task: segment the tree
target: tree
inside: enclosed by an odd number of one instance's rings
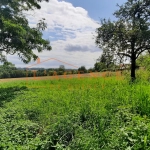
[[[13,68],[16,69],[15,65],[10,62],[4,62],[3,65],[3,67]]]
[[[65,71],[65,66],[64,65],[60,65],[58,70],[61,71],[65,72],[63,71]]]
[[[114,14],[117,19],[117,21],[110,22],[112,21],[103,19],[101,22],[101,27],[99,27],[96,31],[97,34],[96,39],[96,43],[99,47],[103,49],[103,48],[107,49],[108,53],[112,53],[116,58],[118,57],[121,59],[125,57],[130,58],[131,64],[131,78],[133,82],[136,78],[135,74],[136,64],[136,60],[142,52],[146,51],[147,49],[149,52],[150,48],[150,10],[149,12],[150,5],[150,1],[146,0],[129,0],[123,5],[121,6],[117,5],[119,6],[119,10],[114,13]]]
[[[85,66],[80,66],[82,67],[78,68],[79,73],[83,74],[81,73],[87,73],[87,68],[86,70]]]
[[[4,62],[3,65],[0,66],[0,78],[10,78],[12,74],[15,74],[13,73],[17,70],[15,66],[15,65],[9,62]]]
[[[40,20],[36,27],[31,28],[29,25],[28,21],[23,13],[24,12],[30,10],[36,9],[40,9],[40,6],[38,2],[40,2],[43,0],[36,0],[38,1],[33,0],[29,0],[25,1],[21,0],[1,0],[0,3],[0,61],[2,62],[6,61],[6,59],[4,53],[13,55],[13,54],[17,54],[21,60],[25,63],[28,63],[32,58],[35,60],[39,57],[35,54],[33,50],[37,50],[38,52],[42,52],[44,49],[51,50],[51,47],[49,41],[43,39],[42,36],[42,31],[46,28],[46,24],[44,21],[44,19]],[[49,0],[44,0],[47,1]]]
[[[97,60],[97,61],[94,65],[95,70],[97,71],[101,71],[107,69],[111,69],[115,66],[114,61],[113,54],[112,56],[109,52],[108,54],[106,49],[103,49],[103,53]]]

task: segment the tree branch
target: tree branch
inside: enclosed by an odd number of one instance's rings
[[[150,47],[145,47],[145,48],[141,50],[137,53],[136,60],[138,58],[140,54],[146,50],[148,50],[149,52],[150,48]]]
[[[117,55],[121,55],[126,56],[131,58],[131,55],[124,53],[117,53]]]
[[[0,52],[6,51],[8,49],[6,48],[2,48],[1,47]]]
[[[136,60],[138,58],[140,54],[146,50],[146,48],[142,50],[137,53]]]

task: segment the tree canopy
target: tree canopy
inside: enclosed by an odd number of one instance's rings
[[[25,63],[31,62],[32,57],[35,61],[36,60],[38,56],[34,54],[34,50],[38,50],[36,51],[41,52],[44,50],[51,50],[50,42],[49,41],[42,38],[42,31],[46,28],[46,24],[44,21],[44,19],[40,20],[36,27],[31,28],[27,19],[23,12],[30,10],[36,9],[40,9],[40,5],[39,2],[43,1],[41,0],[36,0],[38,1],[33,0],[29,0],[25,1],[21,0],[1,0],[0,3],[0,61],[6,61],[5,55],[9,54],[14,55],[12,54],[17,54],[21,60]],[[47,1],[49,0],[44,0]]]
[[[101,26],[96,30],[97,35],[96,38],[96,44],[102,49],[107,49],[107,51],[111,53],[117,58],[117,57],[122,58],[126,57],[130,58],[131,62],[131,77],[134,81],[135,77],[136,60],[142,52],[150,50],[150,1],[148,0],[128,0],[126,3],[120,6],[118,4],[119,10],[114,13],[114,15],[117,19],[117,21],[105,20],[104,18],[101,22]]]

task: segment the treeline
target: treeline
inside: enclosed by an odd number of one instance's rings
[[[61,64],[59,68],[51,68],[47,69],[41,68],[32,68],[28,69],[24,68],[16,68],[15,65],[9,62],[5,62],[4,64],[0,66],[0,77],[1,79],[6,78],[16,78],[27,77],[31,77],[50,76],[63,75],[76,74],[80,74],[94,72],[94,68],[93,70],[92,68],[87,70],[84,66],[79,67],[81,68],[75,69],[64,69],[66,68],[62,65]]]
[[[4,64],[0,66],[0,76],[1,80],[3,78],[13,78],[26,77],[26,70],[25,69],[23,70],[18,70],[15,66],[14,64],[13,66],[13,64],[9,62],[5,62]],[[27,75],[32,76],[33,72],[32,74],[32,71],[29,71],[29,74]]]
[[[85,66],[82,66],[77,69],[65,69],[65,67],[64,65],[60,65],[59,68],[51,68],[47,69],[41,68],[28,68],[30,69],[24,68],[16,68],[15,65],[9,62],[5,62],[4,64],[0,66],[0,78],[15,78],[28,77],[32,77],[49,76],[64,75],[77,74],[81,74],[95,72],[112,71],[120,70],[120,67],[116,65],[113,63],[109,63],[109,64],[105,62],[103,56],[101,56],[100,61],[97,61],[94,66],[93,68],[88,69],[87,70]]]

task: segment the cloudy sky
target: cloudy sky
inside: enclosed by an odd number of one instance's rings
[[[30,25],[33,26],[42,18],[45,18],[48,26],[46,30],[45,30],[43,34],[43,38],[50,40],[51,45],[53,50],[49,51],[44,51],[38,54],[41,61],[47,60],[49,58],[50,60],[40,64],[36,65],[36,67],[55,68],[59,67],[59,65],[65,65],[66,68],[74,68],[74,66],[79,67],[84,65],[87,68],[93,67],[96,60],[101,54],[103,52],[98,48],[96,47],[94,37],[96,28],[100,27],[100,19],[104,18],[114,20],[113,12],[119,8],[115,4],[123,4],[127,0],[50,0],[50,3],[42,2],[41,5],[41,10],[35,11],[30,12],[30,16],[28,16]],[[18,67],[27,67],[30,65],[34,64],[34,61],[27,65],[23,64],[18,58],[17,56],[7,56],[8,60],[15,64]],[[51,59],[50,58],[55,58]]]

